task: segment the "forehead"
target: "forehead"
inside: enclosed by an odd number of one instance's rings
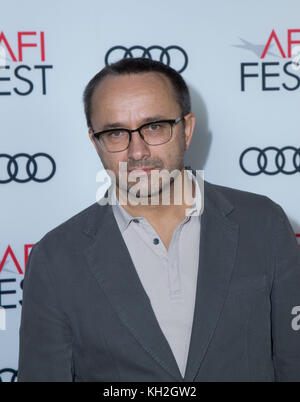
[[[110,75],[104,78],[102,82],[95,88],[92,99],[92,120],[97,121],[103,121],[108,117],[111,119],[119,120],[134,114],[138,117],[144,118],[148,114],[159,114],[175,112],[180,107],[177,103],[173,87],[168,77],[160,73],[152,72],[147,73],[129,74],[117,76]]]

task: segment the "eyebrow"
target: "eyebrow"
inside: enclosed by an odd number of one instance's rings
[[[160,115],[153,115],[155,116],[150,116],[145,118],[140,121],[140,126],[147,123],[154,121],[161,120],[166,120],[166,118],[164,116]],[[100,131],[104,131],[108,129],[119,128],[126,128],[126,125],[122,123],[118,122],[113,122],[115,123],[106,123]]]

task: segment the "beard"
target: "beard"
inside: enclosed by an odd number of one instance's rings
[[[180,177],[178,177],[184,166],[185,139],[183,131],[180,137],[180,143],[176,153],[175,157],[171,162],[168,167],[164,167],[164,162],[160,159],[148,159],[137,161],[130,160],[129,162],[119,162],[119,169],[118,174],[114,174],[114,184],[119,191],[119,194],[123,193],[123,197],[135,198],[146,204],[152,199],[161,199],[164,193],[170,192],[174,187],[174,181]],[[129,169],[138,168],[143,166],[148,167],[155,166],[149,173],[133,172],[128,172]],[[104,163],[102,162],[105,169],[107,169]]]

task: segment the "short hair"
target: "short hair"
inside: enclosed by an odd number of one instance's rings
[[[83,95],[84,109],[88,128],[92,128],[91,119],[91,115],[92,97],[95,89],[104,78],[110,75],[116,76],[120,75],[133,74],[152,72],[157,72],[166,76],[169,80],[174,90],[175,95],[183,116],[191,112],[191,101],[188,87],[181,75],[175,70],[169,66],[161,62],[146,58],[125,58],[108,65],[101,70],[89,81],[84,90]]]

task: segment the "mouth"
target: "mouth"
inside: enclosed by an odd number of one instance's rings
[[[148,174],[152,171],[151,170],[155,169],[155,167],[150,168],[148,167],[141,167],[137,168],[129,169],[129,173],[134,172],[138,173],[139,172]]]

